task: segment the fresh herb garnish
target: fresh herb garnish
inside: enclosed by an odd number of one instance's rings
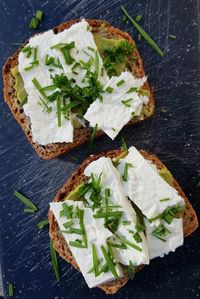
[[[98,51],[95,51],[95,63],[94,61],[95,65],[95,68],[94,73],[96,77],[98,77],[99,71],[99,56]]]
[[[92,246],[92,250],[93,264],[94,272],[96,278],[99,274],[98,267],[98,260],[96,248],[96,246],[93,242]]]
[[[129,279],[133,280],[135,275],[135,267],[133,263],[131,262],[133,261],[129,261],[129,264],[127,268],[127,272]]]
[[[121,145],[123,152],[127,153],[128,155],[128,147],[124,136],[122,136],[121,139]]]
[[[80,227],[83,239],[83,241],[86,249],[88,246],[87,237],[84,224],[83,220],[84,218],[84,210],[82,210],[77,207],[77,212],[79,220]]]
[[[173,39],[176,39],[176,36],[171,34],[170,33],[169,38]]]
[[[159,226],[155,228],[152,232],[152,235],[157,238],[164,242],[166,242],[166,240],[162,237],[165,237],[171,233],[172,232],[168,229],[162,224],[159,225]]]
[[[8,297],[13,297],[14,295],[14,288],[12,283],[8,283],[7,291]]]
[[[123,181],[127,181],[128,177],[128,169],[133,167],[134,166],[130,163],[125,162],[124,171],[124,172],[122,176]]]
[[[58,263],[57,254],[53,246],[53,242],[50,238],[50,251],[52,263],[53,268],[55,273],[56,279],[58,282],[60,278],[59,270],[59,266]]]
[[[121,249],[127,249],[127,246],[123,243],[114,243],[109,241],[107,242],[109,246]]]
[[[164,202],[170,200],[170,198],[164,198],[159,200],[161,201],[159,202]]]
[[[141,34],[138,34],[138,40],[139,42],[143,39],[142,38]]]
[[[73,247],[80,248],[85,248],[85,246],[76,240],[77,241],[69,241],[69,245]]]
[[[183,212],[184,211],[184,207],[179,204],[176,204],[176,205],[168,207],[160,214],[148,220],[151,222],[154,221],[158,219],[162,219],[168,223],[169,225],[173,220],[173,219],[177,217],[178,215],[179,214]]]
[[[121,8],[124,13],[127,17],[132,23],[142,36],[151,46],[158,54],[161,57],[165,56],[164,55],[164,53],[153,40],[142,28],[128,13],[122,4]]]
[[[122,221],[122,223],[124,226],[132,224],[131,223],[131,221]]]
[[[103,258],[99,258],[97,261],[97,266],[99,266],[103,260]],[[93,266],[88,270],[87,274],[88,272],[88,274],[93,272],[94,270],[94,266]],[[95,245],[95,244],[94,243],[94,245]],[[100,274],[100,273],[99,272],[99,274]]]
[[[36,227],[40,230],[47,226],[49,224],[48,219],[44,219],[42,220],[38,223],[37,223]]]
[[[35,212],[38,210],[35,204],[32,202],[26,197],[19,192],[17,191],[15,191],[14,194],[18,199],[24,203],[27,207],[31,209]]]
[[[138,88],[135,87],[131,87],[126,93],[138,92]]]
[[[116,234],[117,238],[124,244],[135,249],[136,250],[141,252],[143,250],[135,244],[125,238],[126,237],[120,236]]]
[[[57,113],[58,127],[61,127],[61,99],[59,95],[57,95],[57,100],[56,105],[57,109]]]
[[[72,42],[67,44],[68,43],[60,43],[55,45],[50,48],[52,49],[56,49],[60,50],[64,57],[66,64],[71,65],[74,61],[74,60],[71,55],[70,50],[74,48],[75,48],[75,43],[73,40]]]
[[[135,232],[133,235],[134,240],[138,243],[141,243],[142,241],[142,239],[138,232]]]
[[[136,22],[138,22],[142,19],[142,15],[137,15],[136,20]]]
[[[111,78],[111,76],[115,76],[117,75],[116,66],[124,61],[128,57],[132,54],[135,47],[136,46],[130,43],[130,42],[126,40],[122,40],[119,45],[118,47],[114,47],[105,49],[103,53],[104,61],[104,66],[107,71],[108,74]]]
[[[126,100],[122,100],[121,102],[124,106],[129,107],[131,107],[130,102],[134,100],[132,99],[128,99]]]
[[[112,259],[111,258],[103,245],[102,244],[101,249],[103,254],[106,261],[107,265],[109,269],[112,273],[115,278],[116,279],[120,278],[119,277],[117,272],[115,268],[115,266]]]
[[[43,16],[43,12],[40,10],[36,10],[36,11],[35,15],[38,20],[41,21],[42,21]]]
[[[42,20],[43,16],[43,12],[40,10],[36,10],[35,15],[31,20],[29,24],[29,28],[32,29],[37,29],[39,25]]]
[[[143,232],[145,230],[145,226],[141,224],[138,223],[136,226],[137,233],[138,232]]]
[[[31,213],[29,214],[34,213],[36,212],[34,209],[30,208],[25,208],[24,211],[26,213]]]
[[[118,86],[116,87],[119,87],[125,83],[126,82],[122,79],[123,80],[118,81],[116,85]]]
[[[112,93],[114,89],[110,86],[109,85],[106,89],[106,90],[108,93]]]
[[[89,50],[93,52],[95,52],[95,49],[89,46],[87,47],[88,49]]]

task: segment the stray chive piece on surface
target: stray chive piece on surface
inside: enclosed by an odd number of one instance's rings
[[[154,41],[143,29],[128,13],[124,7],[122,4],[121,9],[127,17],[132,23],[142,36],[157,53],[160,57],[163,57],[164,55],[164,53],[158,46]]]
[[[142,15],[137,15],[136,20],[136,22],[138,22],[142,19]]]
[[[31,20],[29,24],[29,28],[31,29],[35,29],[34,30],[38,28],[39,25],[42,20],[43,16],[43,12],[40,10],[36,10],[35,15]]]
[[[160,202],[164,202],[170,200],[170,198],[164,198],[160,200]]]
[[[124,15],[122,17],[122,22],[126,22],[127,21],[127,17],[128,16]]]
[[[141,34],[138,34],[138,40],[139,42],[143,39],[142,38]]]
[[[19,192],[17,191],[15,191],[14,194],[17,198],[25,204],[29,209],[30,210],[34,211],[35,213],[38,209],[34,203],[33,203],[26,197]]]
[[[55,273],[56,279],[58,282],[60,278],[59,269],[57,255],[57,254],[53,246],[53,242],[50,238],[50,251],[52,263],[53,268]]]
[[[170,33],[169,38],[173,39],[176,39],[176,36],[171,34]]]
[[[120,278],[119,277],[117,272],[115,268],[115,266],[108,253],[103,245],[102,244],[101,249],[103,254],[106,261],[108,267],[112,273],[115,278],[116,279]]]
[[[121,102],[124,106],[128,107],[132,107],[131,106],[130,102],[134,100],[132,99],[128,99],[126,100],[122,100]]]
[[[14,288],[12,283],[9,283],[8,286],[7,290],[8,296],[9,297],[13,297],[14,295]]]
[[[36,227],[40,230],[47,226],[49,224],[48,219],[44,219],[42,220],[38,223],[37,223]]]

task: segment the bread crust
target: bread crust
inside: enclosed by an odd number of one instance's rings
[[[82,164],[74,171],[63,186],[58,192],[55,197],[53,201],[58,202],[63,201],[66,196],[70,192],[75,189],[75,187],[85,180],[84,169],[92,162],[103,156],[114,158],[118,156],[123,150],[115,150],[104,153],[102,153],[91,156],[84,160]],[[54,247],[61,257],[71,264],[76,269],[80,271],[78,266],[67,244],[59,230],[58,225],[52,212],[49,210],[48,216],[49,224],[49,233],[50,237],[53,241]],[[185,200],[186,208],[184,212],[183,219],[183,227],[184,237],[189,236],[192,232],[196,230],[198,226],[198,220],[195,212],[193,208],[180,186],[177,181],[173,178],[172,186],[177,190],[180,196]],[[106,284],[102,284],[98,286],[101,289],[107,293],[105,294],[114,294],[122,287],[128,282],[129,278],[126,276],[122,278],[111,282]],[[158,170],[166,166],[160,161],[158,157],[143,150],[140,151],[144,158],[150,161],[155,164]],[[143,266],[137,267],[137,271],[142,270]]]
[[[11,72],[12,68],[18,65],[18,56],[21,49],[29,42],[27,41],[10,57],[9,57],[4,66],[2,71],[4,84],[4,98],[10,109],[14,117],[17,121],[21,127],[29,141],[38,154],[43,158],[47,160],[57,157],[67,153],[90,140],[91,132],[91,128],[84,128],[74,129],[74,138],[73,143],[53,143],[43,146],[33,141],[32,136],[30,119],[25,114],[17,98],[16,93],[14,86],[15,84],[15,80]],[[128,33],[124,32],[117,28],[115,28],[110,25],[105,21],[101,20],[87,20],[89,24],[93,29],[92,31],[96,33],[102,24],[106,24],[105,25],[110,35],[116,38],[125,38],[131,43],[135,44],[135,43]],[[134,120],[131,120],[127,125],[132,125],[137,122],[148,119],[153,115],[154,109],[154,98],[152,90],[149,86],[147,81],[144,86],[150,93],[150,99],[148,105],[148,117],[138,117]],[[135,75],[142,78],[145,74],[142,60],[137,49],[134,49],[134,55],[139,57],[138,61],[132,66],[132,71]],[[59,25],[53,29],[54,33],[57,33],[67,29],[74,24],[80,21],[79,19],[75,19]],[[96,137],[99,137],[105,134],[104,132],[100,130],[97,133]]]

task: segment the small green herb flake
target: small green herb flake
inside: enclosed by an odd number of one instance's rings
[[[126,93],[138,92],[138,88],[135,87],[131,87]]]
[[[114,217],[119,217],[121,216],[123,212],[121,211],[111,211],[109,212],[102,212],[102,213],[100,212],[96,214],[93,215],[94,218],[99,218]]]
[[[169,38],[170,38],[175,40],[176,38],[176,36],[171,34],[170,33]]]
[[[40,10],[36,10],[35,16],[41,23],[43,16],[43,12]]]
[[[87,274],[88,272],[88,274],[94,272],[94,266],[93,266],[88,270]],[[98,267],[99,266],[103,260],[102,258],[99,258],[97,262]],[[99,274],[100,274],[100,273],[99,272]]]
[[[127,20],[127,19],[126,15],[123,15],[122,18],[122,22],[126,22]]]
[[[131,223],[131,221],[122,221],[122,223],[124,226],[132,224]]]
[[[136,20],[137,24],[142,18],[142,15],[137,15]]]
[[[31,213],[29,214],[34,213],[37,212],[33,209],[29,208],[25,208],[24,211],[26,213]]]
[[[97,77],[98,77],[99,71],[99,56],[98,51],[95,51],[95,68],[94,73],[96,76]]]
[[[136,226],[137,233],[138,232],[143,232],[145,229],[144,225],[138,223]]]
[[[126,245],[135,249],[136,250],[141,252],[142,250],[142,248],[141,248],[135,244],[125,238],[126,237],[116,235],[120,241]]]
[[[133,280],[135,275],[135,267],[132,262],[133,261],[129,261],[129,266],[128,264],[127,272],[129,279]]]
[[[57,96],[57,106],[56,104],[57,108],[57,113],[58,127],[61,127],[61,100],[60,96]]]
[[[115,266],[113,262],[108,253],[103,245],[102,244],[101,249],[103,254],[109,269],[110,269],[110,270],[115,278],[116,279],[120,278],[119,277],[117,272],[115,268]]]
[[[127,153],[128,155],[128,149],[125,137],[123,135],[121,138],[121,145],[123,152]]]
[[[109,85],[106,89],[107,92],[111,94],[112,93],[114,89],[110,86]]]
[[[8,297],[13,297],[14,295],[14,288],[12,283],[9,283],[7,289]]]
[[[172,232],[166,228],[163,224],[161,224],[152,231],[152,235],[160,240],[164,242],[166,242],[166,240],[162,237],[165,237]]]
[[[159,202],[163,202],[168,201],[171,199],[169,198],[164,198],[159,200],[161,201]]]
[[[38,28],[40,21],[35,17],[33,17],[30,22],[29,25],[29,29],[33,29],[34,30]]]
[[[134,240],[138,243],[141,243],[142,241],[142,239],[138,232],[135,232],[133,235]]]
[[[44,219],[42,220],[38,223],[37,223],[36,227],[38,227],[36,228],[40,230],[44,228],[49,224],[48,219]]]
[[[121,102],[124,106],[129,107],[131,107],[130,102],[134,100],[132,99],[128,99],[126,100],[122,100]]]
[[[164,53],[158,46],[154,41],[143,29],[128,13],[124,7],[122,4],[121,9],[127,17],[132,23],[142,36],[157,53],[160,57],[163,57],[164,55]]]
[[[56,279],[58,282],[60,278],[59,269],[57,255],[57,254],[53,246],[53,242],[50,238],[50,251],[52,263],[53,268],[55,273]]]
[[[86,247],[85,246],[76,240],[77,241],[69,241],[69,244],[70,246],[82,249]]]
[[[142,38],[141,34],[138,34],[138,40],[139,42],[143,39]]]
[[[130,163],[125,162],[124,171],[123,176],[122,174],[122,179],[125,181],[127,181],[128,177],[128,169],[133,167],[134,166]]]
[[[123,80],[118,81],[116,85],[118,86],[116,87],[119,87],[125,83],[126,82],[122,79]]]
[[[23,202],[26,206],[35,211],[36,211],[38,210],[35,204],[32,202],[26,197],[19,192],[17,191],[15,191],[14,194],[19,200]]]
[[[97,133],[98,127],[97,123],[95,126],[95,127],[92,128],[92,130],[89,146],[89,153],[91,153],[93,147],[93,143]]]
[[[98,269],[98,260],[96,248],[96,246],[93,242],[92,246],[92,250],[93,264],[94,271],[95,277],[97,277],[99,273],[97,272],[99,272]]]
[[[89,50],[93,52],[95,52],[95,49],[89,46],[87,47],[88,49]]]

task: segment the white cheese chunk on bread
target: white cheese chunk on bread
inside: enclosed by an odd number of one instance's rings
[[[174,188],[169,185],[148,162],[144,158],[135,147],[131,147],[128,151],[128,155],[124,158],[120,160],[118,167],[119,172],[123,176],[126,165],[129,163],[127,174],[127,181],[122,180],[124,191],[131,201],[133,201],[147,218],[150,219],[154,218],[163,212],[167,207],[176,205],[177,204],[184,205],[184,201],[183,199]],[[160,220],[157,220],[158,225]]]

